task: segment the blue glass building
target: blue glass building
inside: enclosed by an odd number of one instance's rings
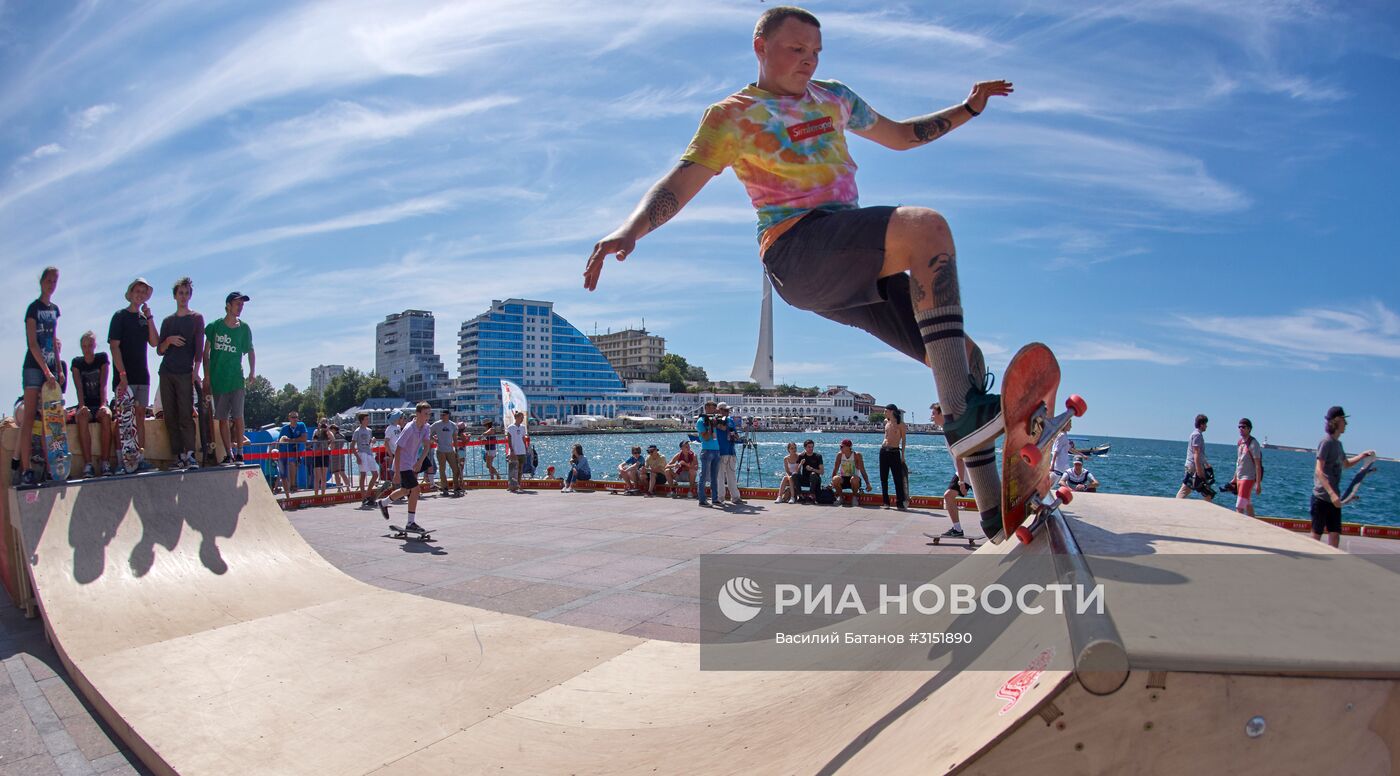
[[[631,410],[638,399],[626,393],[623,381],[596,346],[574,326],[553,311],[553,302],[530,300],[494,300],[489,310],[462,324],[459,331],[460,384],[453,403],[454,416],[473,422],[501,418],[500,380],[512,380],[526,392],[533,418],[564,421],[569,415],[596,415],[608,417]]]

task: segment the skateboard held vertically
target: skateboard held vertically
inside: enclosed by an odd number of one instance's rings
[[[1023,543],[1028,543],[1033,536],[1023,525],[1029,517],[1045,508],[1056,508],[1059,502],[1068,503],[1072,496],[1068,488],[1061,488],[1051,507],[1044,502],[1054,488],[1049,476],[1053,458],[1050,451],[1057,437],[1064,432],[1071,419],[1083,415],[1088,406],[1082,397],[1073,394],[1065,403],[1066,411],[1052,416],[1061,374],[1057,359],[1048,347],[1041,343],[1031,343],[1020,350],[1008,365],[1002,384],[1002,412],[1006,435],[1003,450],[1002,503],[1003,538],[1016,534]]]
[[[1359,488],[1365,479],[1375,468],[1375,456],[1366,456],[1360,462],[1360,468],[1353,477],[1341,495],[1340,503],[1346,505],[1359,498]]]
[[[201,463],[205,466],[212,466],[218,464],[213,428],[213,417],[214,413],[212,397],[204,390],[201,382],[195,381],[196,409],[198,417],[198,432],[200,441]]]
[[[41,414],[43,427],[45,456],[49,474],[55,481],[64,482],[69,478],[71,458],[68,445],[62,392],[56,383],[46,383],[41,392]]]
[[[114,401],[118,442],[119,460],[123,471],[128,474],[135,473],[142,459],[142,454],[137,436],[134,417],[135,407],[134,398],[128,388],[124,387],[117,391]]]

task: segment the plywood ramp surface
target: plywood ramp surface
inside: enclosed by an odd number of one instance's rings
[[[1097,580],[1107,588],[1107,603],[1134,668],[1242,673],[1280,673],[1333,676],[1400,677],[1400,617],[1394,602],[1400,599],[1400,565],[1394,556],[1365,558],[1335,550],[1311,539],[1197,499],[1182,500],[1106,494],[1080,494],[1064,512]]]
[[[47,628],[76,681],[122,738],[157,772],[188,774],[687,773],[946,772],[985,751],[1068,685],[1067,671],[1045,671],[1010,713],[996,691],[1016,672],[700,672],[698,646],[634,638],[471,608],[376,588],[349,578],[319,557],[290,525],[255,470],[212,469],[191,473],[100,480],[10,493]],[[1038,618],[1039,626],[1008,629],[997,644],[1030,657],[1049,643],[1066,650],[1066,633],[1054,618]],[[984,556],[1042,550],[1006,544],[979,549]]]

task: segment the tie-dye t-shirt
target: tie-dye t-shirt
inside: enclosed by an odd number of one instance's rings
[[[859,207],[855,176],[857,166],[848,152],[845,129],[861,130],[873,126],[878,118],[868,104],[841,82],[811,80],[803,97],[777,96],[752,84],[708,109],[691,144],[681,158],[719,172],[730,166],[749,193],[758,215],[758,239],[764,250],[772,241],[764,236],[774,225],[816,209],[841,210]]]

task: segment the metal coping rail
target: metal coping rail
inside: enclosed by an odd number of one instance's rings
[[[1128,679],[1130,668],[1125,646],[1107,608],[1103,612],[1067,613],[1067,621],[1077,678],[1087,691],[1095,695],[1108,695],[1120,689]],[[1065,517],[1057,507],[1048,514],[1045,527],[1050,542],[1055,571],[1059,583],[1094,588],[1096,581]]]

